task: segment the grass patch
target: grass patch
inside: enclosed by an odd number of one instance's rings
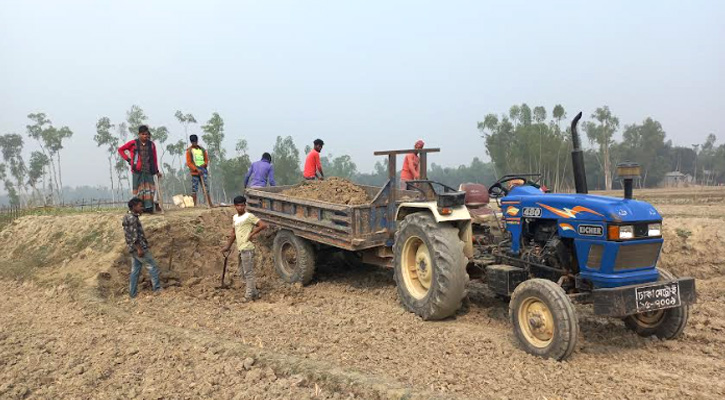
[[[33,251],[28,251],[21,257],[6,259],[0,262],[0,277],[18,280],[25,280],[31,278],[37,269],[44,267],[47,264],[48,248],[40,248]]]
[[[686,229],[681,228],[677,228],[676,231],[677,236],[682,238],[686,240],[692,235],[692,232]]]

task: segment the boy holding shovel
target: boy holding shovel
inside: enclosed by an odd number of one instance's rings
[[[233,229],[226,246],[222,248],[222,253],[225,254],[229,252],[233,243],[237,241],[237,248],[239,252],[239,275],[245,279],[245,300],[250,301],[258,299],[259,295],[256,285],[254,270],[254,251],[255,247],[251,240],[261,231],[267,227],[265,223],[251,213],[246,212],[246,198],[243,196],[238,196],[234,198],[234,206],[237,212],[233,217]]]

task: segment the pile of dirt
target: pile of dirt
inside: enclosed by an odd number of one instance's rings
[[[0,277],[15,279],[29,279],[42,283],[57,284],[61,282],[69,286],[97,289],[102,297],[113,297],[127,294],[131,260],[126,248],[121,223],[124,214],[105,212],[63,216],[29,216],[20,219],[2,231],[0,238],[4,240],[9,257],[0,259]],[[163,287],[191,287],[203,280],[218,286],[224,262],[221,250],[231,231],[232,208],[218,208],[213,210],[188,209],[168,212],[164,215],[141,216],[141,220],[153,255],[160,269]],[[275,230],[269,229],[254,239],[257,248],[255,260],[260,285],[276,285],[279,280],[274,270],[271,248]],[[227,281],[234,279],[238,269],[238,259],[234,250],[228,258]],[[150,279],[145,268],[139,282],[141,291],[150,288]]]
[[[289,196],[338,204],[355,205],[367,204],[371,201],[366,190],[355,184],[342,178],[336,177],[332,177],[322,181],[315,180],[309,181],[305,181],[293,187],[282,192],[282,194]]]

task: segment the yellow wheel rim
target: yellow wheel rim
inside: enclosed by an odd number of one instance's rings
[[[636,320],[639,325],[644,327],[649,328],[657,327],[661,321],[664,315],[664,310],[658,310],[656,311],[652,311],[634,315],[634,319]]]
[[[555,327],[553,317],[551,311],[545,303],[536,297],[529,297],[523,301],[518,311],[518,322],[520,330],[523,334],[524,338],[532,345],[538,348],[545,348],[553,342]]]
[[[428,294],[433,280],[432,262],[429,250],[423,241],[419,237],[411,236],[405,242],[402,249],[401,266],[402,274],[405,285],[409,293],[416,299],[422,299]]]

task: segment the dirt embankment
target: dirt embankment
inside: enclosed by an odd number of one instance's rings
[[[366,191],[357,185],[347,180],[336,177],[331,177],[321,181],[317,180],[305,181],[293,187],[282,192],[283,194],[306,199],[323,201],[331,203],[353,205],[358,205],[365,204],[371,201]]]
[[[129,259],[123,243],[122,214],[92,214],[67,217],[29,217],[21,219],[0,234],[11,257],[0,259],[0,275],[40,282],[20,284],[0,280],[0,398],[181,398],[185,397],[271,399],[284,398],[522,398],[725,398],[725,258],[725,234],[720,216],[725,209],[718,205],[676,206],[663,210],[665,243],[660,265],[678,274],[698,277],[698,298],[684,336],[676,342],[637,337],[618,320],[595,317],[588,307],[577,306],[582,336],[573,358],[561,363],[529,356],[514,345],[505,302],[495,298],[480,282],[471,282],[468,301],[453,319],[428,323],[403,310],[398,303],[391,271],[367,266],[353,267],[321,263],[313,283],[305,288],[285,285],[276,276],[271,259],[271,236],[259,237],[256,263],[263,297],[259,302],[244,303],[239,278],[229,290],[217,290],[223,259],[219,250],[231,228],[232,209],[186,210],[142,218],[167,289],[159,296],[151,296],[146,282],[137,301],[126,301]],[[89,288],[105,297],[98,307],[89,305],[72,287]],[[230,258],[228,276],[236,272],[237,261]],[[248,358],[255,360],[251,368],[244,367]]]
[[[1,236],[11,257],[0,261],[0,277],[19,278],[32,278],[42,283],[56,284],[60,282],[73,287],[97,288],[102,297],[113,297],[126,294],[130,269],[130,257],[125,246],[121,223],[123,214],[117,213],[96,213],[68,216],[36,216],[22,218],[3,231]],[[151,251],[161,270],[163,287],[196,285],[201,279],[220,278],[224,259],[221,253],[221,248],[231,231],[232,208],[219,208],[211,210],[192,209],[169,212],[164,215],[142,216],[141,220],[151,246]],[[273,232],[268,232],[257,237],[258,249],[255,260],[262,285],[273,284],[273,265],[271,261],[271,243]],[[234,252],[228,260],[227,280],[232,279],[236,273],[238,263]],[[142,290],[149,287],[148,277],[144,270],[140,283]]]

